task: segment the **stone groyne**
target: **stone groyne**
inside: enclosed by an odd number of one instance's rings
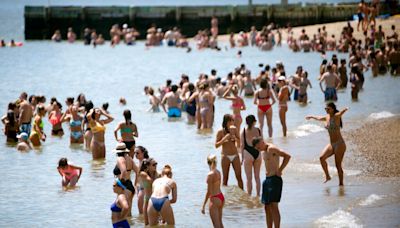
[[[77,34],[78,39],[82,39],[84,28],[95,29],[98,34],[102,34],[106,39],[110,39],[109,30],[113,24],[121,25],[125,23],[132,26],[140,32],[140,38],[145,38],[147,29],[153,24],[165,30],[177,25],[186,36],[194,36],[201,29],[210,28],[210,21],[213,16],[218,18],[220,35],[232,32],[247,31],[254,24],[259,30],[263,26],[273,22],[278,25],[285,26],[289,23],[293,26],[306,25],[348,20],[352,20],[353,16],[357,11],[357,3],[332,5],[328,4],[308,4],[304,6],[300,4],[278,5],[263,5],[213,6],[167,6],[137,7],[109,6],[95,7],[87,6],[83,7],[75,6],[25,6],[25,39],[29,40],[42,39],[50,39],[55,30],[59,29],[63,37],[66,37],[68,27],[72,27]],[[380,6],[380,14],[394,14],[399,13],[398,1],[388,1]]]

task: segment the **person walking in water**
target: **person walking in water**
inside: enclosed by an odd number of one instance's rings
[[[311,116],[313,115],[306,116],[306,120],[314,119],[320,121],[325,121],[325,127],[328,131],[330,139],[330,143],[325,147],[320,158],[321,165],[324,171],[326,179],[324,183],[332,179],[330,175],[329,176],[328,165],[326,160],[334,154],[335,162],[339,178],[339,185],[342,186],[344,185],[343,180],[343,174],[344,176],[342,165],[344,154],[346,150],[346,145],[341,134],[340,129],[342,126],[342,122],[341,118],[344,113],[348,110],[348,108],[338,111],[334,103],[328,103],[325,109],[328,115],[324,116]]]
[[[62,177],[62,185],[63,187],[67,187],[68,185],[71,187],[75,187],[76,184],[80,178],[80,177],[82,173],[82,168],[80,167],[68,164],[68,162],[67,158],[62,158],[59,160],[59,164],[57,168],[59,173]]]
[[[254,104],[257,105],[258,109],[258,119],[260,123],[260,128],[262,133],[263,129],[264,123],[264,117],[266,118],[268,127],[268,133],[269,137],[272,137],[273,130],[272,127],[272,106],[275,102],[276,100],[272,90],[271,89],[267,80],[263,79],[260,83],[260,89],[255,92],[254,99]],[[271,104],[270,100],[271,98],[272,102]]]
[[[238,94],[238,87],[235,85],[230,85],[226,91],[223,95],[223,98],[232,101],[232,105],[233,115],[235,123],[236,128],[239,129],[241,128],[242,119],[241,115],[241,111],[247,110],[245,104],[243,100]],[[232,92],[232,95],[229,95],[230,92]]]
[[[171,91],[166,94],[163,98],[161,102],[161,105],[163,109],[168,115],[169,118],[180,118],[181,116],[181,100],[177,91],[178,90],[178,86],[176,85],[172,85],[171,87]],[[165,104],[169,105],[168,106],[168,113],[165,107]]]
[[[238,130],[234,125],[234,121],[233,117],[229,114],[225,114],[223,118],[222,127],[217,133],[215,145],[216,148],[222,146],[222,155],[221,162],[223,177],[223,185],[226,186],[228,182],[230,165],[232,164],[238,184],[239,188],[243,189],[243,183],[241,173],[241,164],[240,159],[237,148],[240,147],[240,138]]]
[[[281,177],[284,169],[287,165],[291,157],[291,156],[274,145],[273,144],[265,143],[261,137],[257,137],[253,139],[252,144],[256,149],[263,152],[263,158],[265,166],[266,172],[266,178],[263,183],[262,199],[261,200],[265,207],[266,219],[267,227],[270,228],[274,227],[279,228],[281,218],[278,205],[280,201],[281,197],[282,189],[283,182]],[[280,163],[280,157],[284,157],[282,163]]]
[[[209,211],[212,222],[215,228],[223,228],[222,218],[224,202],[225,201],[224,196],[220,189],[221,183],[221,175],[217,168],[217,159],[216,155],[209,155],[207,158],[207,162],[209,166],[210,171],[207,176],[207,190],[203,204],[201,210],[202,214],[205,214],[205,207],[209,198],[210,200],[209,207]]]

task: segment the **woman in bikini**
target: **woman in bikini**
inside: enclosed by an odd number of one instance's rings
[[[345,108],[339,112],[336,108],[336,105],[333,103],[328,103],[325,109],[328,115],[324,116],[306,116],[306,120],[314,119],[320,121],[325,121],[325,127],[328,131],[330,139],[330,143],[324,149],[320,158],[321,165],[324,171],[326,179],[324,183],[331,180],[328,169],[328,165],[326,160],[334,154],[335,162],[339,178],[339,185],[343,187],[343,175],[342,162],[346,149],[346,145],[341,134],[340,129],[342,126],[342,122],[341,118],[344,113],[349,109]]]
[[[252,97],[254,94],[255,89],[256,91],[256,86],[249,72],[246,72],[245,76],[242,80],[243,84],[243,88],[242,86],[240,93],[241,95],[244,90],[244,96],[248,97]]]
[[[155,180],[152,185],[153,192],[151,196],[147,210],[149,221],[150,226],[154,226],[158,224],[159,216],[161,216],[162,220],[166,222],[168,226],[174,226],[175,224],[173,209],[170,205],[176,203],[177,199],[177,187],[176,183],[172,178],[172,170],[169,165],[165,165],[162,171],[161,177]],[[170,193],[172,196],[171,200],[169,200]]]
[[[54,101],[52,104],[52,108],[50,112],[48,117],[50,122],[52,126],[52,135],[55,136],[62,136],[64,133],[62,126],[62,122],[61,119],[63,115],[63,114],[61,111],[62,106],[58,101]]]
[[[135,138],[133,137],[138,137],[138,132],[136,124],[131,121],[131,114],[130,110],[124,110],[123,115],[125,119],[126,120],[119,123],[114,131],[114,134],[116,141],[125,143],[127,149],[131,151],[130,152],[131,157],[133,157],[133,155],[135,147]],[[118,137],[118,131],[120,131],[121,135],[121,136],[120,140]]]
[[[105,145],[105,124],[107,124],[113,121],[113,117],[98,108],[94,108],[87,114],[87,118],[89,122],[89,126],[91,129],[92,134],[93,132],[93,139],[92,137],[90,148],[92,153],[93,159],[104,159],[105,157],[106,150]],[[103,114],[107,118],[103,120],[100,120],[100,118]]]
[[[208,85],[207,83],[203,83],[199,85],[199,88],[200,92],[198,93],[194,93],[189,99],[189,103],[196,99],[198,96],[198,104],[201,121],[201,124],[200,129],[207,129],[211,128],[212,121],[212,117],[213,111],[212,113],[213,103],[213,96],[208,89]]]
[[[287,102],[289,100],[289,96],[290,94],[289,89],[287,85],[286,79],[284,76],[280,76],[278,79],[278,85],[280,89],[278,94],[279,106],[279,114],[280,120],[282,127],[283,135],[285,138],[287,133],[286,118],[286,113],[288,109]]]
[[[235,125],[238,130],[239,128],[240,130],[242,121],[241,112],[242,110],[246,110],[246,108],[245,104],[243,100],[238,94],[238,89],[237,85],[230,85],[229,87],[223,95],[223,99],[224,98],[232,101],[232,105],[233,115],[235,121]],[[228,96],[231,91],[233,95],[229,96]]]
[[[241,175],[241,167],[240,158],[238,152],[237,147],[240,147],[240,138],[238,130],[234,125],[234,121],[233,117],[229,114],[225,114],[223,118],[222,127],[217,133],[215,145],[216,148],[222,146],[222,154],[221,163],[223,175],[223,185],[226,186],[228,182],[230,165],[232,164],[238,184],[239,188],[243,189],[243,183]]]
[[[142,146],[137,146],[136,148],[135,146],[135,151],[136,159],[138,159],[139,163],[138,171],[139,170],[141,170],[141,166],[142,162],[144,159],[148,159],[149,157],[147,149]],[[144,188],[140,181],[139,183],[138,181],[137,187],[138,193],[137,192],[138,202],[138,208],[139,214],[143,214],[144,194],[145,196],[144,189]]]
[[[247,191],[250,196],[252,192],[252,175],[254,169],[254,177],[256,184],[256,193],[258,198],[260,195],[260,170],[262,162],[262,159],[258,150],[252,146],[252,140],[256,137],[262,136],[259,128],[255,127],[256,119],[254,115],[250,115],[246,117],[247,128],[244,128],[241,134],[241,148],[244,167],[245,172],[247,181]]]
[[[128,201],[125,194],[126,186],[118,179],[117,178],[113,185],[113,192],[117,194],[117,198],[111,206],[112,216],[111,216],[113,227],[114,228],[128,228],[130,227],[129,223],[127,219],[129,211],[129,206]]]
[[[59,173],[62,177],[62,185],[63,187],[67,187],[69,184],[69,187],[75,187],[75,186],[79,179],[82,173],[82,168],[80,167],[68,164],[68,162],[67,158],[62,158],[59,160],[59,164],[57,168],[57,169]]]
[[[148,158],[150,159],[144,159],[141,164],[140,169],[140,171],[138,176],[138,180],[141,186],[143,186],[144,196],[144,200],[143,209],[145,224],[146,226],[149,225],[149,220],[147,212],[147,210],[150,198],[152,194],[152,184],[155,179],[158,178],[158,174],[156,170],[157,162],[152,158]]]
[[[37,113],[34,118],[34,122],[33,124],[31,133],[29,138],[33,146],[37,146],[36,147],[41,145],[41,142],[39,141],[45,141],[46,139],[46,135],[43,131],[44,125],[42,119],[42,118],[46,113],[45,107],[42,105],[38,105],[37,108]]]
[[[132,201],[135,193],[135,190],[134,185],[131,180],[131,171],[135,172],[135,177],[138,172],[138,168],[131,157],[129,155],[130,150],[128,149],[124,143],[120,142],[113,151],[114,152],[116,153],[117,157],[117,162],[113,172],[116,177],[121,180],[121,181],[126,187],[127,188],[125,192],[129,205],[129,209],[128,216],[131,216]]]
[[[190,124],[194,124],[196,120],[197,108],[198,101],[198,97],[194,98],[190,103],[189,101],[190,97],[197,92],[195,92],[195,87],[193,83],[189,83],[188,87],[188,91],[184,94],[183,93],[181,99],[185,102],[186,106],[185,105],[185,110],[187,113],[188,123]]]
[[[71,135],[70,136],[70,142],[71,144],[76,143],[81,144],[85,141],[84,140],[82,128],[82,118],[79,114],[78,111],[78,107],[75,105],[71,105],[68,109],[63,115],[61,119],[62,122],[66,121],[69,122]]]
[[[82,127],[80,128],[84,129],[84,134],[85,148],[90,151],[90,147],[93,136],[93,134],[89,125],[89,121],[87,117],[87,114],[92,110],[94,106],[92,102],[90,101],[88,101],[84,106],[84,111],[85,109],[82,125]],[[79,105],[78,101],[75,105]],[[78,106],[79,108],[81,107],[79,106]]]
[[[207,191],[202,208],[201,212],[205,215],[205,207],[209,198],[210,200],[209,207],[209,211],[212,222],[215,228],[224,228],[222,221],[223,211],[224,202],[225,200],[220,188],[221,184],[221,175],[217,168],[217,160],[216,155],[209,155],[207,158],[207,162],[209,166],[210,171],[207,176]]]
[[[260,123],[260,128],[262,133],[263,132],[264,122],[264,117],[266,117],[268,128],[268,133],[269,137],[272,137],[273,130],[272,127],[272,106],[275,102],[276,100],[268,82],[266,79],[262,79],[260,83],[260,89],[256,91],[255,95],[254,96],[254,104],[258,106],[258,119]],[[271,104],[270,100],[271,98],[272,102]]]

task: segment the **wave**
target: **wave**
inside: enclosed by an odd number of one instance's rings
[[[394,116],[396,115],[392,113],[387,111],[381,111],[383,112],[374,113],[370,114],[368,118],[376,120],[377,119],[389,118]]]
[[[339,209],[330,215],[324,216],[315,221],[315,223],[318,227],[329,228],[327,227],[344,228],[362,228],[363,226],[358,218],[350,213]]]
[[[300,172],[315,173],[321,173],[322,171],[321,165],[320,164],[302,163],[297,163],[294,167],[292,164],[292,169],[296,169],[295,170]],[[344,169],[344,174],[347,176],[356,176],[362,173],[360,170],[358,170]],[[332,166],[328,166],[328,169],[330,173],[334,174],[337,172],[336,167]]]
[[[377,201],[383,199],[384,197],[384,196],[373,194],[369,195],[366,199],[362,200],[359,204],[361,206],[367,206],[371,205]]]
[[[307,136],[313,133],[320,132],[324,130],[324,128],[318,125],[312,124],[305,124],[298,126],[297,129],[290,133],[293,134],[296,138],[298,137],[302,137]]]

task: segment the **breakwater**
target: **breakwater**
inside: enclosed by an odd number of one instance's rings
[[[293,26],[306,25],[347,20],[351,20],[357,9],[357,4],[340,4],[336,5],[324,4],[308,4],[304,6],[300,4],[276,5],[249,5],[227,6],[176,6],[130,7],[116,6],[98,7],[87,6],[83,7],[75,6],[25,6],[24,16],[25,20],[25,39],[29,40],[36,39],[50,39],[55,30],[59,29],[63,37],[66,37],[68,27],[72,27],[77,34],[77,38],[81,39],[85,28],[95,29],[98,34],[102,34],[106,39],[110,39],[109,30],[113,24],[121,25],[125,23],[132,26],[140,32],[140,38],[145,38],[146,30],[153,24],[165,30],[177,25],[186,36],[193,36],[201,29],[210,28],[210,21],[213,16],[218,17],[220,34],[233,32],[246,31],[254,24],[258,29],[272,22],[281,26],[285,26],[289,23]],[[400,12],[397,1],[381,5],[380,14],[387,13],[393,14]]]

